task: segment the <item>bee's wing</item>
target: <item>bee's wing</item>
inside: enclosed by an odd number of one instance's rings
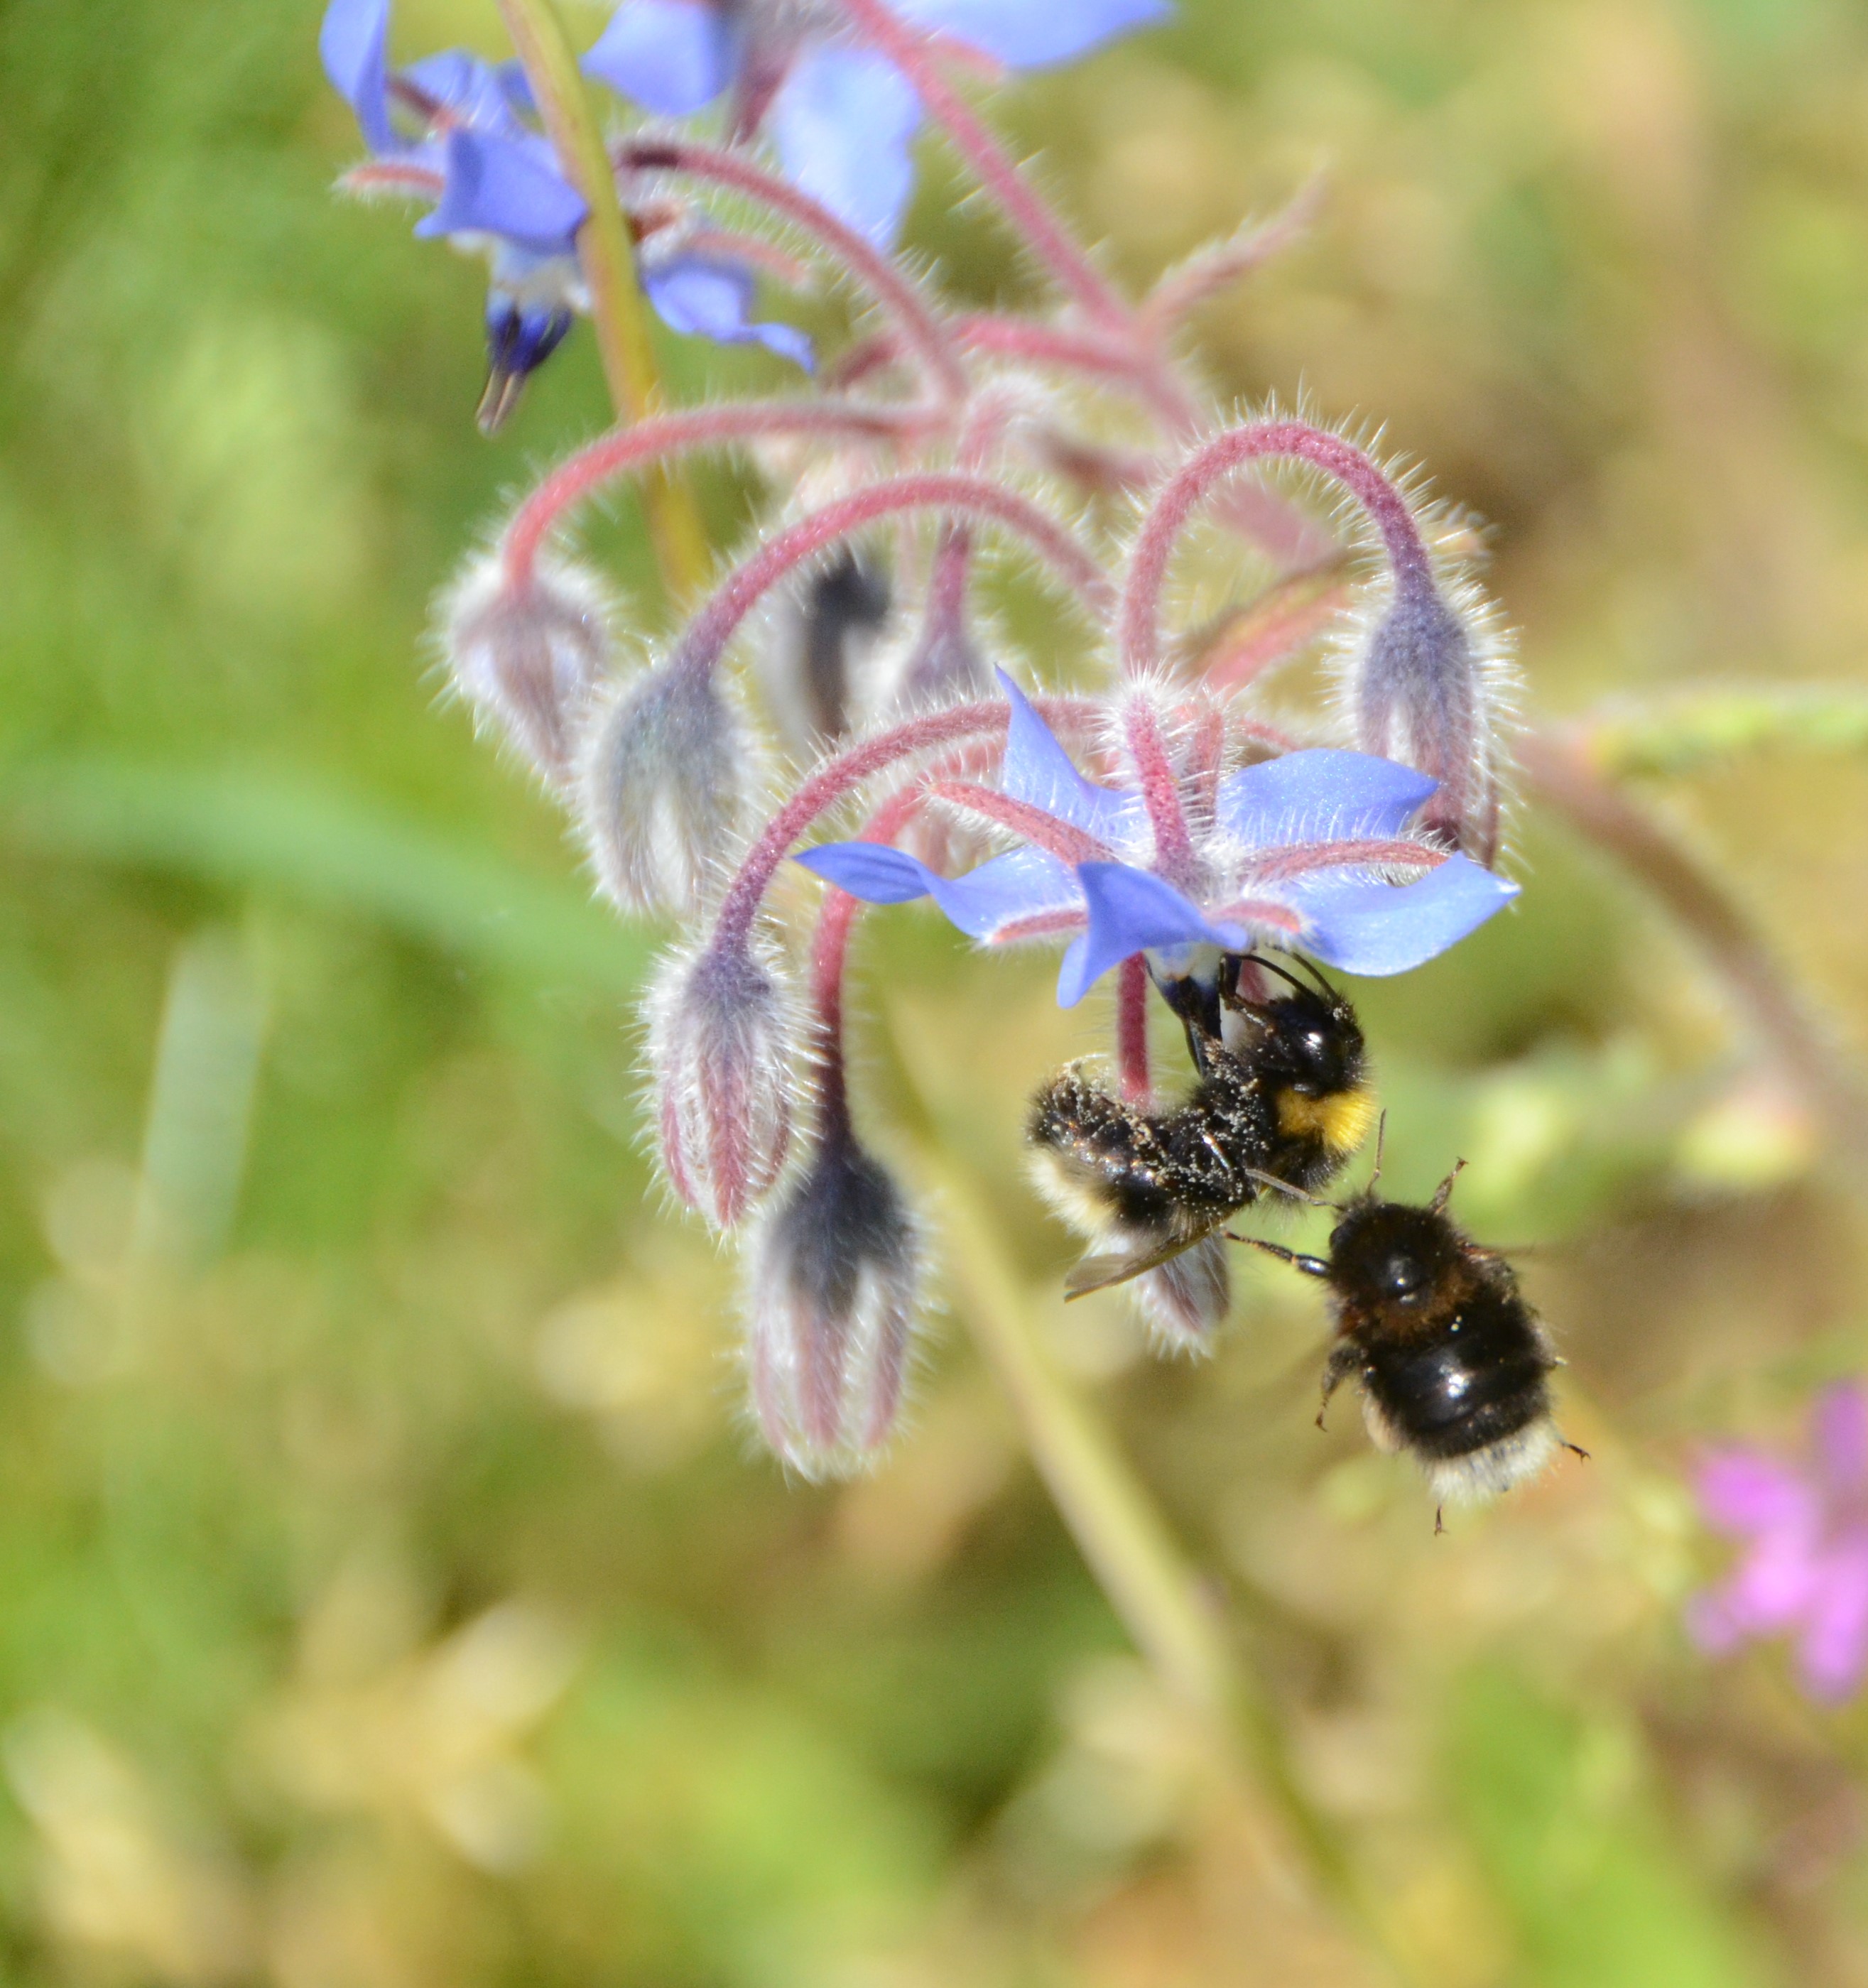
[[[1191,1236],[1177,1239],[1146,1253],[1105,1253],[1085,1257],[1068,1274],[1065,1282],[1066,1303],[1092,1293],[1121,1284],[1170,1261],[1199,1244],[1217,1230],[1220,1225],[1217,1220]]]

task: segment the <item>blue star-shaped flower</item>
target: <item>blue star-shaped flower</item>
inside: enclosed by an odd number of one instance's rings
[[[1105,972],[1132,954],[1146,953],[1164,979],[1198,970],[1204,948],[1238,954],[1260,944],[1299,948],[1349,972],[1379,976],[1406,972],[1443,952],[1517,895],[1517,888],[1468,859],[1409,835],[1409,828],[1437,783],[1393,761],[1330,749],[1294,751],[1220,778],[1207,806],[1190,790],[1179,797],[1193,836],[1178,884],[1162,875],[1154,826],[1141,792],[1088,780],[1016,685],[1000,674],[1012,712],[997,788],[952,792],[956,803],[1020,836],[1024,844],[957,878],[943,877],[905,851],[863,840],[804,850],[797,860],[832,884],[870,903],[898,903],[930,894],[952,923],[985,944],[1069,936],[1058,986],[1060,1004],[1073,1006]]]
[[[737,135],[768,123],[786,174],[797,186],[880,246],[892,245],[913,188],[909,144],[921,120],[921,103],[907,78],[882,54],[838,39],[834,16],[790,0],[625,0],[584,63],[587,71],[658,117],[685,116],[732,91]],[[895,0],[895,12],[916,26],[952,36],[1010,68],[1033,68],[1068,60],[1119,33],[1167,19],[1169,0]]]
[[[490,428],[508,412],[526,378],[557,347],[587,301],[574,240],[587,212],[582,198],[563,176],[550,143],[524,117],[532,106],[517,64],[491,65],[462,50],[448,51],[391,73],[385,56],[391,0],[330,0],[320,32],[320,52],[328,76],[351,106],[373,157],[345,178],[356,191],[400,191],[433,203],[415,232],[487,255],[491,269],[487,316],[490,374],[482,420]],[[675,331],[729,343],[757,343],[809,370],[813,360],[809,340],[794,326],[754,320],[752,272],[728,253],[677,235],[648,241],[639,252],[643,287],[658,313]]]

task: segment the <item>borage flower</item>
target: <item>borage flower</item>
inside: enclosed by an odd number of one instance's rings
[[[1833,1703],[1853,1696],[1868,1669],[1868,1389],[1845,1382],[1821,1395],[1811,1412],[1809,1461],[1802,1466],[1758,1449],[1736,1448],[1714,1453],[1698,1472],[1697,1489],[1702,1512],[1712,1527],[1744,1543],[1740,1562],[1724,1583],[1695,1597],[1687,1616],[1689,1631],[1704,1650],[1723,1655],[1753,1640],[1794,1635],[1802,1682],[1810,1696]]]
[[[1168,718],[1147,692],[1132,693],[1121,707],[1121,755],[1127,780],[1113,787],[1088,779],[1016,686],[1000,674],[1012,711],[998,786],[937,782],[932,793],[949,806],[1013,834],[1023,844],[957,878],[944,877],[906,852],[867,841],[826,844],[800,853],[797,860],[855,898],[891,904],[930,895],[954,925],[986,945],[1069,936],[1058,985],[1060,1004],[1073,1006],[1102,975],[1132,955],[1144,953],[1159,981],[1210,980],[1221,955],[1265,945],[1302,950],[1348,972],[1382,976],[1412,969],[1465,936],[1516,894],[1516,886],[1409,830],[1438,783],[1411,769],[1368,755],[1324,749],[1292,751],[1222,775],[1219,713],[1189,707]]]
[[[769,127],[787,178],[882,247],[893,243],[913,188],[909,144],[921,121],[922,105],[912,83],[888,57],[853,40],[835,0],[625,0],[584,60],[585,70],[658,117],[683,117],[730,95],[733,136],[741,141]],[[1167,19],[1167,0],[894,0],[892,11],[911,25],[950,38],[997,65],[1024,69],[1068,61],[1120,33]]]
[[[330,0],[320,33],[320,51],[327,76],[351,106],[372,156],[339,182],[359,194],[398,194],[432,203],[415,232],[487,257],[491,273],[486,314],[489,376],[479,412],[489,432],[509,414],[527,377],[556,349],[589,302],[575,240],[587,212],[584,199],[563,176],[548,139],[527,122],[530,96],[517,64],[491,65],[462,50],[451,50],[391,73],[386,60],[391,0]],[[657,235],[637,223],[641,281],[652,306],[672,330],[728,343],[756,343],[808,370],[813,360],[809,339],[794,326],[753,320],[756,279],[746,264],[707,232],[674,228]]]

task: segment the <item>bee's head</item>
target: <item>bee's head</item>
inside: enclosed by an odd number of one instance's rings
[[[1225,1005],[1257,1033],[1252,1059],[1257,1068],[1303,1098],[1325,1098],[1355,1090],[1362,1084],[1365,1066],[1365,1040],[1352,1005],[1311,967],[1308,980],[1263,955],[1235,958]],[[1247,988],[1265,989],[1268,974],[1287,983],[1284,989],[1261,999],[1251,998]]]
[[[1458,1232],[1444,1215],[1433,1209],[1413,1207],[1367,1197],[1351,1204],[1330,1237],[1330,1280],[1348,1304],[1365,1311],[1403,1317],[1429,1310],[1463,1256]]]

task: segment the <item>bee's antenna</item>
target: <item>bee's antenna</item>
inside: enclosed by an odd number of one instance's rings
[[[1440,1184],[1436,1192],[1430,1205],[1432,1212],[1437,1215],[1443,1213],[1450,1199],[1455,1182],[1467,1164],[1465,1158],[1457,1158],[1453,1169]]]
[[[1276,975],[1301,993],[1310,991],[1306,985],[1289,970],[1280,965],[1263,954],[1255,952],[1244,956],[1253,965]]]

